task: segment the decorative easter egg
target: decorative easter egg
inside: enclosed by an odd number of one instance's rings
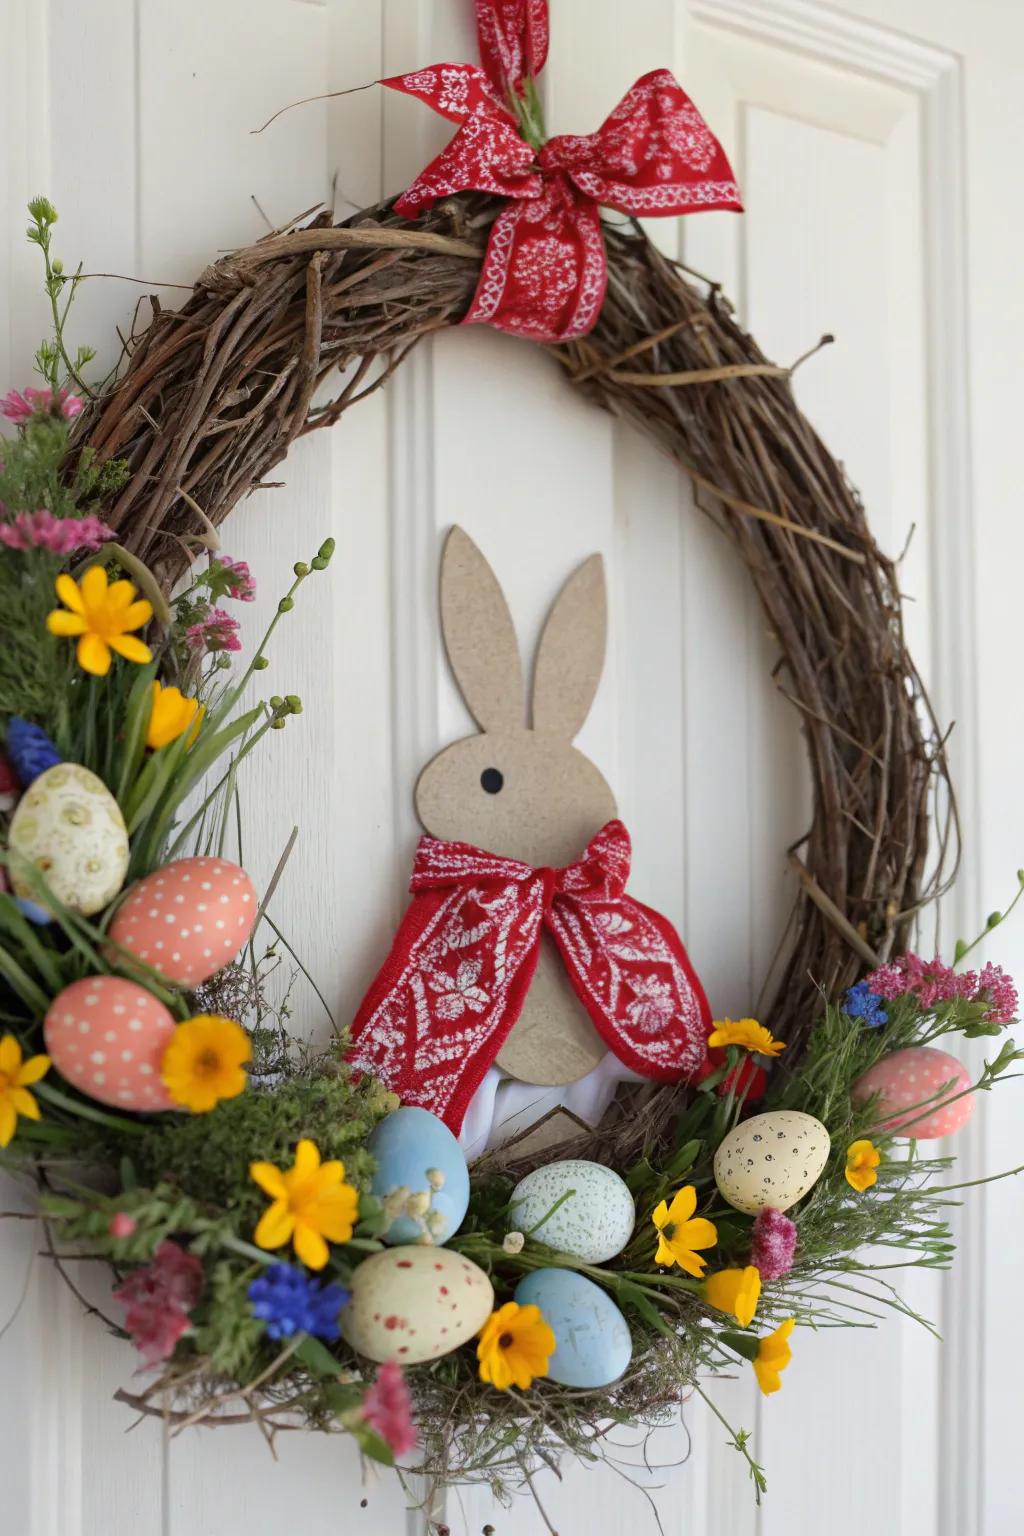
[[[632,1195],[622,1178],[605,1166],[584,1160],[563,1160],[534,1170],[522,1179],[513,1192],[508,1218],[509,1229],[531,1234],[537,1240],[589,1263],[603,1263],[621,1252],[629,1241],[635,1224],[635,1207]]]
[[[783,1212],[798,1202],[815,1184],[825,1168],[830,1149],[830,1138],[822,1122],[804,1112],[777,1110],[756,1115],[740,1123],[723,1139],[714,1157],[714,1173],[719,1192],[731,1206],[750,1215],[769,1207]]]
[[[433,1244],[442,1244],[455,1234],[464,1219],[469,1199],[469,1177],[465,1157],[455,1136],[439,1118],[421,1107],[401,1107],[377,1125],[367,1144],[378,1166],[372,1182],[372,1193],[381,1200],[392,1221],[382,1239],[389,1244],[411,1244],[428,1237]]]
[[[418,1245],[394,1247],[373,1255],[356,1268],[351,1283],[351,1299],[341,1315],[344,1338],[359,1353],[372,1360],[409,1365],[438,1358],[465,1343],[481,1329],[494,1308],[492,1282],[477,1265],[448,1249]]]
[[[971,1077],[964,1065],[948,1053],[927,1046],[905,1048],[882,1058],[856,1081],[851,1091],[854,1103],[860,1105],[877,1093],[877,1129],[891,1134],[899,1132],[919,1140],[937,1139],[958,1130],[967,1122],[974,1110],[975,1096],[970,1092]]]
[[[129,864],[129,839],[118,803],[99,777],[79,764],[61,763],[46,770],[33,781],[16,806],[9,830],[9,847],[31,863],[43,874],[55,896],[65,905],[89,917],[110,904],[121,888]],[[10,871],[16,896],[35,900],[35,890],[19,872],[16,861]]]
[[[161,1060],[177,1026],[171,1014],[158,999],[134,982],[119,977],[97,976],[73,982],[52,1001],[43,1025],[47,1051],[59,1073],[84,1094],[117,1109],[146,1112],[178,1108],[168,1096],[160,1076]]]
[[[551,1380],[570,1387],[595,1388],[609,1385],[623,1374],[632,1358],[632,1339],[625,1318],[610,1296],[595,1283],[571,1270],[546,1268],[529,1273],[516,1288],[513,1299],[521,1305],[536,1304],[555,1335],[557,1349],[550,1359],[548,1373]]]
[[[153,967],[171,983],[185,987],[196,987],[234,960],[249,938],[259,908],[255,890],[246,872],[227,860],[214,857],[192,857],[174,861],[133,884],[109,927],[111,939]]]

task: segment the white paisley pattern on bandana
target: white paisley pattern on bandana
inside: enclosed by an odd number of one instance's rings
[[[574,988],[610,1051],[638,1074],[659,1080],[674,1080],[694,1073],[704,1064],[710,1015],[704,995],[676,932],[666,920],[625,894],[630,862],[630,837],[621,822],[613,821],[594,838],[579,861],[562,870],[540,870],[463,844],[424,837],[419,844],[410,888],[414,896],[386,964],[364,999],[354,1025],[349,1061],[385,1082],[406,1102],[430,1109],[458,1132],[468,1103],[519,1015],[534,972],[542,927],[554,938]]]

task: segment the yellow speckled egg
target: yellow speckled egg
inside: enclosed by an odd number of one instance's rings
[[[438,1358],[461,1346],[479,1332],[494,1308],[493,1288],[487,1275],[475,1264],[450,1249],[413,1245],[395,1247],[372,1256],[357,1267],[351,1283],[351,1300],[342,1313],[342,1329],[345,1339],[358,1353],[374,1361],[410,1365]]]
[[[56,897],[66,906],[90,917],[104,909],[121,889],[129,862],[129,835],[119,806],[102,780],[88,769],[68,762],[55,765],[36,778],[18,803],[10,824],[9,847],[40,870]],[[16,896],[38,901],[35,891],[13,861],[10,873]]]
[[[797,1203],[819,1180],[829,1156],[830,1140],[826,1127],[814,1117],[799,1111],[775,1110],[754,1116],[736,1126],[722,1141],[714,1158],[714,1173],[719,1192],[728,1203],[741,1212],[752,1214],[769,1207],[783,1212]]]

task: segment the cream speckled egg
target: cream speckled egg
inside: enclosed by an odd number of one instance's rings
[[[356,1268],[351,1284],[351,1300],[342,1313],[343,1337],[356,1351],[374,1361],[413,1364],[438,1358],[459,1347],[479,1332],[493,1310],[494,1296],[490,1279],[477,1265],[449,1249],[415,1245],[395,1247],[371,1256]]]
[[[180,1108],[169,1097],[160,1078],[161,1059],[175,1033],[176,1023],[165,1005],[138,984],[120,977],[98,976],[78,980],[64,989],[51,1004],[43,1024],[47,1051],[57,1071],[81,1092],[116,1109],[148,1112]]]
[[[883,1058],[858,1079],[851,1091],[852,1101],[860,1106],[877,1093],[878,1130],[900,1134],[920,1140],[936,1139],[954,1132],[965,1124],[974,1111],[975,1097],[971,1092],[971,1077],[965,1066],[950,1054],[932,1047],[918,1046],[903,1049]]]
[[[78,764],[60,763],[39,774],[19,801],[10,824],[9,847],[37,867],[61,903],[89,917],[99,912],[111,902],[121,888],[128,867],[129,843],[125,822],[116,800],[99,777]],[[34,889],[18,872],[16,861],[10,872],[15,895],[31,900],[35,899]]]
[[[214,857],[192,857],[173,861],[133,884],[110,925],[110,937],[176,985],[196,987],[234,960],[249,938],[259,908],[255,890],[245,870],[227,860]]]
[[[603,1263],[621,1252],[629,1242],[635,1223],[634,1199],[624,1181],[608,1167],[585,1160],[562,1160],[534,1170],[522,1179],[514,1191],[507,1220],[509,1229],[531,1234],[540,1242],[589,1263]]]
[[[799,1201],[820,1178],[829,1156],[830,1140],[827,1130],[818,1119],[799,1111],[775,1110],[754,1116],[738,1124],[723,1140],[714,1157],[714,1173],[719,1192],[728,1203],[741,1212],[754,1214],[767,1207],[784,1212]]]

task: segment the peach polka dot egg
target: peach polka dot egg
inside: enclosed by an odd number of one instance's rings
[[[178,1108],[169,1097],[160,1077],[161,1061],[177,1027],[171,1013],[158,999],[130,979],[98,975],[71,983],[52,1001],[43,1025],[46,1048],[57,1071],[80,1092],[108,1106],[129,1111],[158,1111]]]
[[[858,1079],[852,1090],[853,1103],[861,1105],[877,1093],[877,1129],[890,1134],[900,1134],[920,1140],[938,1139],[960,1129],[973,1114],[974,1104],[970,1075],[964,1065],[947,1053],[926,1045],[903,1049],[884,1057]]]
[[[176,860],[138,881],[129,891],[110,925],[110,938],[179,987],[197,987],[235,959],[251,935],[258,907],[255,889],[245,870],[227,860],[211,856],[199,856]]]

